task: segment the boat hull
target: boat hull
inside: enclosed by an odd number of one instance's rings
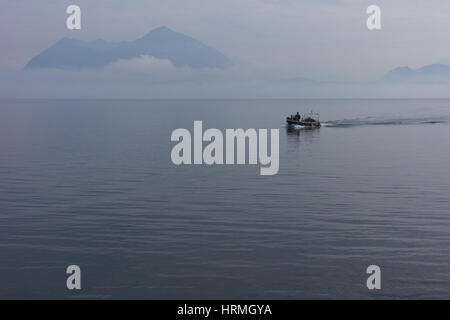
[[[320,122],[309,122],[301,121],[291,120],[287,120],[288,125],[296,125],[306,127],[319,127],[321,126]]]

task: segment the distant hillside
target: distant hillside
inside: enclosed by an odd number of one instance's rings
[[[166,27],[160,27],[153,30],[141,38],[134,41],[124,41],[117,43],[111,43],[100,39],[90,42],[67,38],[62,39],[40,54],[32,58],[25,67],[26,69],[45,68],[100,68],[121,59],[130,59],[142,56],[152,56],[159,59],[168,59],[177,67],[181,67],[188,66],[194,68],[225,68],[231,65],[231,62],[221,53],[217,50],[207,46],[195,39],[185,35],[173,31]]]
[[[422,67],[418,69],[414,69],[407,67],[399,67],[392,70],[386,74],[383,78],[383,80],[394,81],[421,82],[423,81],[428,82],[430,81],[435,82],[446,81],[450,81],[450,66],[445,65],[441,64],[433,64]]]

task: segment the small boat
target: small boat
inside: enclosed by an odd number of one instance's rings
[[[304,127],[320,127],[321,125],[319,118],[320,117],[318,113],[311,112],[303,115],[301,115],[298,113],[295,115],[288,116],[286,119],[288,125],[296,125]]]

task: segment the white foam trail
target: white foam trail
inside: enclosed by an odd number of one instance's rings
[[[406,118],[378,119],[370,117],[371,118],[364,118],[348,119],[327,121],[322,123],[323,126],[330,127],[350,127],[354,126],[377,125],[409,125],[430,124],[449,123],[450,119],[446,118]]]

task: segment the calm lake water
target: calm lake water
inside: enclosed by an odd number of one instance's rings
[[[450,100],[163,100],[159,101],[97,100],[47,100],[4,101],[0,102],[0,298],[110,298],[247,299],[450,298]],[[193,120],[203,120],[203,128],[280,128],[280,171],[276,176],[260,176],[258,166],[174,166],[170,160],[171,132],[178,127],[193,130]],[[319,112],[325,125],[318,130],[288,130],[284,124],[285,115],[312,110]],[[73,263],[82,268],[82,291],[74,292],[66,289],[66,267]],[[366,289],[366,267],[372,264],[380,265],[382,274],[382,289],[376,292]]]

